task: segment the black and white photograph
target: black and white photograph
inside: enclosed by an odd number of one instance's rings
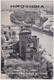
[[[53,79],[53,34],[54,30],[53,23],[54,22],[53,17],[54,19],[53,14],[53,1],[24,1],[9,1],[5,0],[7,1],[1,1],[1,79]]]

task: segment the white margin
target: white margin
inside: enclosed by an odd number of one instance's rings
[[[4,80],[2,79],[1,78],[1,1],[53,1],[53,9],[54,7],[54,0],[0,0],[0,80]],[[54,36],[53,38],[53,72],[54,70]],[[26,80],[44,80],[44,79],[23,79]],[[50,79],[50,80],[52,80],[54,80],[54,73],[53,74],[53,79]],[[11,79],[4,79],[5,80],[11,80]],[[22,79],[18,79],[19,80],[24,80]],[[12,79],[13,80],[17,80],[16,79]],[[54,23],[52,24],[54,25]],[[45,79],[47,80],[49,79]],[[54,17],[54,16],[53,15],[53,17]],[[53,27],[54,27],[54,26],[53,26]]]

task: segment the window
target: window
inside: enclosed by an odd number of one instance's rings
[[[33,47],[33,51],[34,50],[37,48]]]
[[[4,35],[8,34],[6,33],[8,32],[4,31]]]
[[[14,32],[13,30],[12,35],[16,35],[15,30]]]
[[[32,43],[31,42],[30,47],[33,47],[35,45]]]
[[[41,60],[43,60],[43,57],[41,57]]]
[[[10,27],[9,25],[9,29],[12,29]]]
[[[6,37],[6,41],[9,41],[9,39],[10,38]]]
[[[11,36],[11,32],[9,32],[9,36]]]
[[[27,44],[26,51],[30,51],[30,44]]]
[[[28,46],[29,47],[30,47],[29,43]]]

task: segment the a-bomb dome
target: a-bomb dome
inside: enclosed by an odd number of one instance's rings
[[[28,29],[21,29],[19,34],[30,33],[31,35],[31,31]]]

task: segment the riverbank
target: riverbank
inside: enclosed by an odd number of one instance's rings
[[[38,27],[31,27],[31,29],[34,29],[32,30],[37,31],[43,34],[50,35],[48,36],[53,36],[53,32],[49,31],[51,30],[48,31]]]

